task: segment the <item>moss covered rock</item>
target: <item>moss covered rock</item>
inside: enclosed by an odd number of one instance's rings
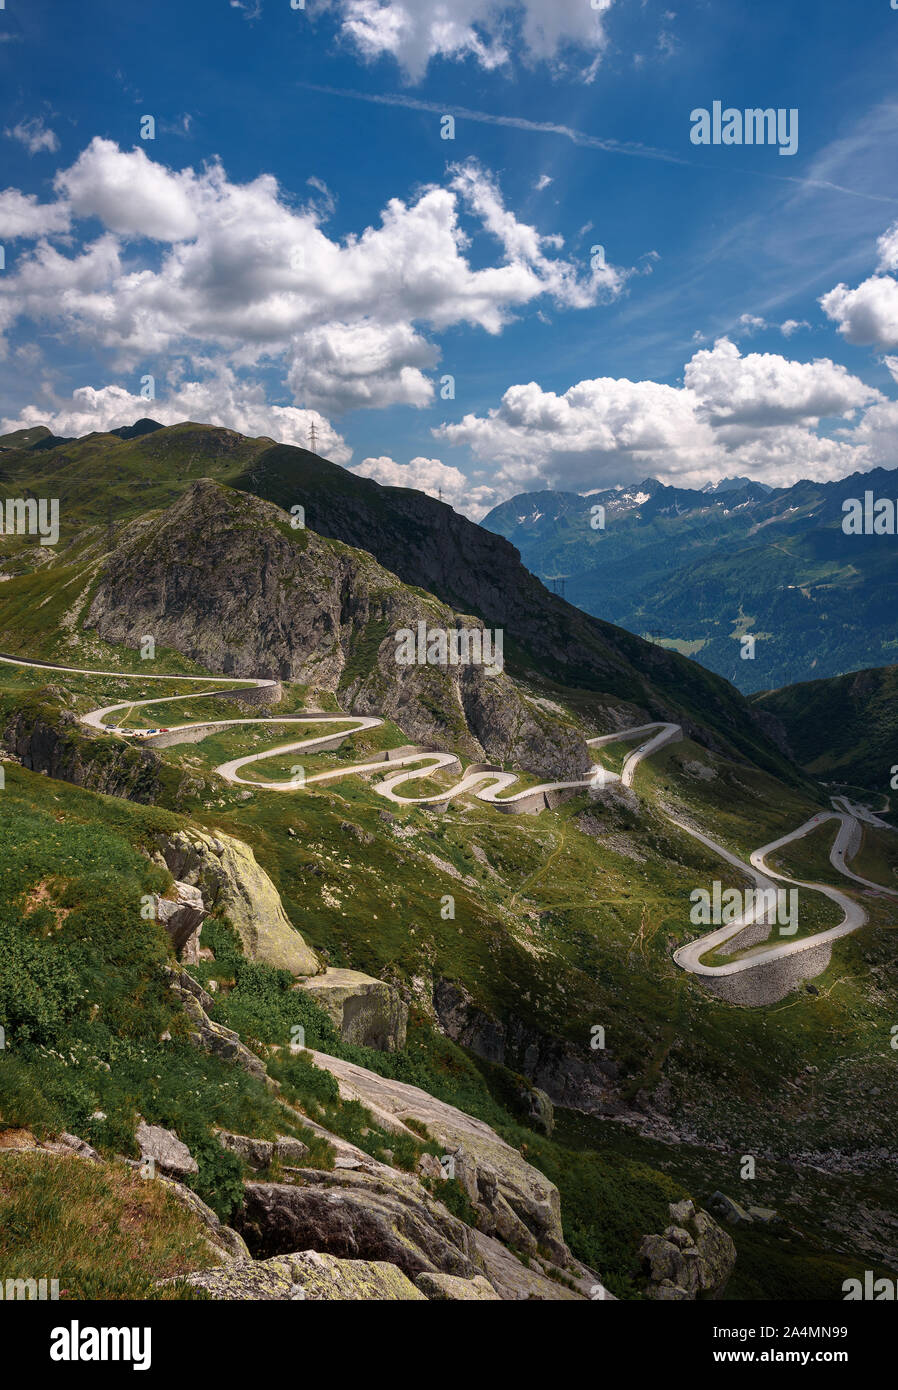
[[[425,1301],[425,1295],[394,1265],[386,1262],[342,1259],[315,1251],[304,1251],[259,1261],[247,1260],[195,1272],[187,1276],[187,1282],[217,1300],[289,1301],[353,1300],[402,1301]]]
[[[314,976],[321,968],[319,959],[287,917],[274,883],[257,862],[251,848],[241,840],[222,834],[213,835],[203,830],[190,828],[159,840],[159,855],[176,880],[200,889],[209,912],[227,918],[239,934],[246,956],[274,967],[286,969],[296,976]]]
[[[360,972],[347,969],[328,969],[324,973],[302,981],[297,987],[311,995],[330,1017],[344,1042],[386,1051],[399,1051],[405,1047],[408,1010],[395,989],[386,983]]]

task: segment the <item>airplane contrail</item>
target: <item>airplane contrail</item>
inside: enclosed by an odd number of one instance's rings
[[[533,132],[559,135],[580,147],[693,168],[712,169],[719,174],[720,166],[687,159],[669,151],[637,143],[620,141],[594,135],[564,124],[474,110],[449,104],[441,104],[399,94],[378,94],[299,81],[299,87],[323,94],[375,104],[398,107],[441,116],[449,114],[464,120]],[[807,188],[824,189],[875,202],[898,203],[898,197],[864,192],[821,179],[776,174],[763,170],[732,165],[732,171]]]

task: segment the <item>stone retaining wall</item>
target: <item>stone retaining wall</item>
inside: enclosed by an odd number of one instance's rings
[[[800,952],[792,953],[730,975],[696,976],[709,991],[731,1003],[752,1007],[762,1006],[778,1002],[805,982],[822,974],[828,967],[831,957],[831,943],[825,942]]]

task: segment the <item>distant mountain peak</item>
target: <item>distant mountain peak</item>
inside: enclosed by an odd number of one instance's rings
[[[700,489],[702,493],[715,494],[740,490],[748,487],[759,489],[766,493],[774,490],[768,485],[745,477],[733,476],[724,478],[712,483],[707,483]]]
[[[161,424],[147,417],[143,417],[130,426],[124,426],[109,430],[108,433],[114,435],[123,440],[127,440],[145,435],[164,428]]]

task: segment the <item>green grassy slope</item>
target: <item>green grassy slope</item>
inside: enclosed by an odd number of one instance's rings
[[[793,755],[807,771],[825,781],[861,787],[886,795],[890,792],[894,766],[898,763],[898,666],[888,666],[800,684],[761,693],[752,699],[757,709],[769,713],[780,722]]]

